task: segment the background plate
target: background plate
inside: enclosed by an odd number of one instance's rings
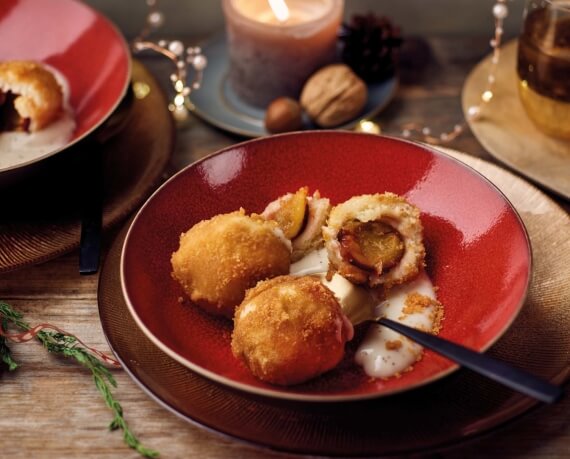
[[[76,143],[97,128],[117,107],[127,90],[131,74],[131,62],[129,48],[122,35],[108,19],[81,2],[72,0],[58,0],[56,7],[53,2],[42,0],[1,0],[0,13],[0,60],[35,60],[52,66],[66,78],[70,92],[69,103],[73,110],[76,128],[67,145],[31,159],[24,158],[19,163],[0,168],[0,182],[21,174],[15,170],[34,164]]]
[[[280,450],[303,454],[347,456],[372,456],[419,453],[455,444],[490,431],[540,404],[466,370],[461,370],[431,385],[392,397],[360,402],[322,404],[281,401],[255,397],[216,384],[196,374],[170,358],[149,341],[133,321],[122,296],[119,275],[120,255],[126,228],[115,242],[103,267],[98,290],[99,311],[104,331],[111,346],[128,373],[151,397],[184,419],[241,440]],[[534,276],[524,308],[512,327],[490,350],[489,354],[560,384],[569,379],[570,339],[570,249],[566,236],[570,231],[570,217],[543,194],[521,179],[491,164],[455,151],[454,156],[483,173],[503,191],[519,211],[529,232],[534,251]]]
[[[2,193],[18,196],[17,200],[5,200],[0,203],[0,273],[49,260],[78,247],[80,238],[80,220],[79,215],[82,184],[74,158],[80,158],[82,143],[71,149],[59,168],[54,168],[54,175],[21,183]],[[133,85],[141,85],[149,91],[143,99],[135,97],[128,121],[123,130],[101,147],[104,151],[104,175],[105,187],[103,228],[107,229],[125,218],[145,200],[161,181],[161,176],[170,158],[174,144],[174,124],[167,108],[167,101],[153,77],[141,63],[135,60],[133,64]]]

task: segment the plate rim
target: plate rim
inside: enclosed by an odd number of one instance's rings
[[[115,348],[111,343],[102,320],[105,339],[109,347],[119,362],[122,368],[136,385],[152,400],[160,406],[180,419],[198,428],[206,431],[220,438],[238,442],[256,449],[276,453],[289,454],[301,457],[307,456],[320,458],[335,457],[346,457],[338,455],[334,456],[328,453],[309,453],[288,449],[274,447],[230,433],[220,430],[215,427],[182,412],[173,405],[164,400],[145,384],[130,368],[122,357],[116,352]],[[435,453],[450,448],[458,447],[469,442],[484,438],[493,434],[496,430],[507,427],[540,408],[542,404],[537,400],[528,397],[522,399],[507,410],[503,410],[489,417],[489,422],[495,422],[491,426],[475,429],[454,439],[430,446],[421,450],[422,454],[429,453]],[[351,458],[377,458],[378,454],[365,454],[363,455],[350,455]],[[563,384],[564,378],[560,372],[551,382]],[[403,455],[418,453],[417,448],[397,453]],[[213,380],[208,382],[214,384]],[[192,370],[187,368],[188,372]]]
[[[186,171],[211,158],[248,144],[267,141],[267,137],[259,137],[227,146],[189,164],[165,181],[142,205],[130,223],[121,249],[120,262],[120,281],[122,294],[128,309],[136,324],[147,337],[163,352],[187,368],[215,382],[237,390],[256,395],[275,399],[306,402],[347,402],[374,399],[393,395],[415,389],[443,378],[459,369],[460,365],[454,363],[448,368],[437,373],[431,377],[408,386],[388,390],[378,393],[343,395],[301,394],[275,389],[260,388],[225,377],[192,362],[172,350],[150,331],[139,316],[127,293],[125,274],[125,259],[126,249],[134,227],[147,206],[161,190]],[[493,183],[483,175],[473,168],[441,150],[436,149],[427,144],[391,136],[379,136],[374,134],[329,130],[309,130],[277,134],[270,137],[283,137],[303,135],[324,134],[367,136],[373,138],[381,137],[409,144],[428,151],[437,156],[443,157],[453,162],[481,179],[496,192],[508,205],[516,217],[526,242],[526,253],[528,260],[525,288],[514,313],[492,340],[487,343],[481,348],[481,352],[485,352],[497,342],[512,325],[521,312],[527,298],[532,279],[533,259],[532,246],[528,232],[519,213],[503,192]]]

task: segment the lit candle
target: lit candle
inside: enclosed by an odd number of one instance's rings
[[[232,88],[241,99],[250,104],[264,108],[274,99],[281,96],[297,98],[305,81],[318,69],[335,60],[336,54],[337,33],[342,19],[343,7],[343,0],[223,0],[223,7],[225,15],[230,59],[229,79]]]

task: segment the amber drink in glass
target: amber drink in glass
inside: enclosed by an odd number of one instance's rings
[[[551,136],[570,140],[570,0],[529,0],[526,5],[524,23],[519,43],[517,68],[520,98],[528,115],[540,130]]]

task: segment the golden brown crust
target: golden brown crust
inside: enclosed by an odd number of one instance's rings
[[[441,302],[436,299],[426,295],[421,294],[417,292],[414,292],[407,295],[401,315],[397,320],[403,320],[409,315],[419,313],[423,313],[425,309],[430,309],[429,315],[429,319],[432,323],[431,327],[427,329],[426,328],[416,327],[417,328],[435,335],[439,334],[442,326],[442,322],[444,318],[444,308]]]
[[[18,95],[14,100],[14,108],[22,118],[30,118],[30,131],[38,131],[59,117],[63,110],[63,94],[62,89],[52,73],[37,62],[31,61],[9,61],[0,63],[0,92]]]
[[[300,383],[317,376],[335,367],[343,357],[345,342],[352,338],[352,327],[344,315],[334,294],[315,277],[309,276],[299,277],[282,276],[259,283],[255,288],[248,291],[244,300],[235,312],[232,340],[232,350],[235,356],[243,361],[257,378],[274,384],[287,385]]]
[[[218,215],[208,220],[201,221],[180,237],[180,247],[171,257],[173,276],[182,286],[191,299],[200,306],[212,313],[232,318],[235,308],[242,300],[247,289],[253,286],[260,280],[287,273],[290,265],[290,244],[282,235],[276,224],[257,216],[246,216],[242,209],[233,213]]]

